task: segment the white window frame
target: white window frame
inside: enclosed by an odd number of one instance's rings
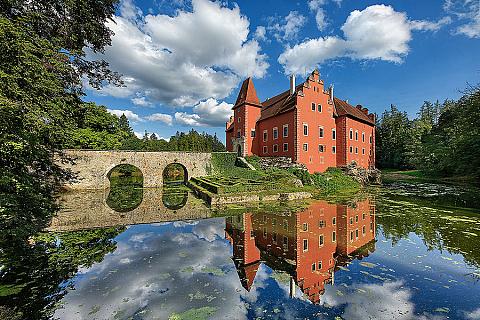
[[[336,241],[336,231],[332,231],[332,242],[335,243]]]
[[[324,153],[325,151],[325,147],[327,147],[321,144],[319,144],[319,152]]]
[[[336,154],[336,146],[332,146],[332,154]]]
[[[278,138],[278,127],[274,127],[272,130],[273,140],[279,139]]]
[[[324,234],[320,234],[319,237],[319,247],[323,247],[325,244],[325,239]]]
[[[308,143],[304,143],[302,149],[304,152],[308,152]]]
[[[267,142],[268,140],[268,130],[263,130],[263,142]]]
[[[304,136],[308,136],[309,131],[308,124],[309,123],[303,123],[303,134]],[[305,128],[306,130],[306,135],[305,132]]]
[[[255,138],[256,134],[255,129],[251,129],[251,138]]]
[[[365,142],[365,132],[362,132],[362,142]]]
[[[284,138],[288,137],[289,129],[289,128],[288,124],[284,124],[283,127],[282,134]],[[286,131],[286,135],[285,133],[285,129],[287,129]]]
[[[323,126],[319,126],[319,138],[324,138],[324,133],[325,135],[324,128]]]
[[[355,141],[358,141],[358,130],[355,130]]]
[[[316,111],[316,105],[313,101],[311,104],[311,109],[312,111]]]
[[[332,140],[336,140],[336,129],[332,129]]]
[[[349,131],[349,136],[350,140],[353,140],[353,130],[351,127]]]
[[[302,246],[303,252],[307,252],[308,250],[308,239],[303,239],[302,244]],[[306,243],[306,247],[305,245]]]
[[[321,104],[319,103],[317,106],[317,111],[321,113],[323,112],[323,108]]]

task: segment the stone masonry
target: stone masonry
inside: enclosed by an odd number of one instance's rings
[[[110,184],[108,177],[109,172],[115,167],[121,164],[129,164],[138,168],[143,173],[144,185],[145,188],[163,186],[163,172],[166,166],[173,163],[178,163],[182,165],[186,171],[188,178],[193,177],[205,176],[210,174],[212,153],[177,152],[148,152],[126,151],[105,151],[83,150],[64,150],[66,156],[74,160],[74,164],[66,163],[61,163],[62,167],[69,169],[76,175],[76,179],[64,187],[74,190],[105,189],[109,188]]]

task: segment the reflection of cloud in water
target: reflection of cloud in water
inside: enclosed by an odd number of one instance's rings
[[[441,319],[445,318],[428,315],[415,315],[415,305],[411,300],[412,294],[409,289],[404,287],[403,281],[394,281],[392,282],[386,282],[382,284],[355,284],[346,289],[346,288],[327,286],[326,291],[322,299],[323,304],[335,307],[345,307],[342,317],[345,319]]]
[[[113,254],[107,255],[102,263],[94,265],[78,282],[75,290],[69,292],[64,299],[64,306],[55,313],[55,317],[62,319],[109,319],[118,313],[119,318],[127,318],[136,314],[145,319],[167,319],[174,312],[181,312],[189,309],[210,306],[218,309],[212,319],[222,318],[226,315],[236,319],[246,319],[246,309],[241,300],[242,288],[230,258],[230,251],[225,240],[217,238],[218,230],[223,230],[224,222],[223,218],[198,222],[198,232],[203,238],[198,238],[190,233],[174,234],[157,227],[154,229],[159,233],[145,232],[129,237],[119,237],[118,250]],[[145,247],[136,249],[134,241],[141,238]],[[225,275],[213,275],[210,270],[220,269],[224,271]],[[130,231],[135,232],[135,227],[131,227]]]
[[[221,222],[222,220],[222,224],[218,223],[204,224],[199,224],[194,227],[192,231],[193,233],[201,239],[207,240],[207,241],[211,242],[217,239],[223,239],[224,237],[225,231],[225,224],[223,223],[224,219],[214,219]]]
[[[177,228],[185,227],[186,226],[193,226],[198,224],[198,221],[175,221],[174,223],[173,221],[173,226]]]
[[[477,309],[470,312],[465,312],[465,318],[471,320],[480,320],[480,308]]]

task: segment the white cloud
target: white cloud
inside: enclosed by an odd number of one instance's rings
[[[173,119],[172,115],[159,113],[155,113],[145,117],[146,120],[153,121],[157,121],[162,122],[169,125],[172,125]]]
[[[293,40],[297,38],[301,28],[306,22],[306,18],[297,11],[291,11],[287,16],[281,19],[282,22],[284,21],[285,23],[279,23],[277,18],[270,17],[270,24],[268,27],[269,31],[272,31],[276,39],[281,42]]]
[[[425,21],[412,21],[410,22],[412,30],[429,31],[435,32],[452,22],[451,18],[447,16],[441,19],[437,22]]]
[[[410,50],[408,44],[412,37],[411,30],[431,30],[435,31],[442,26],[449,23],[449,19],[445,18],[436,23],[424,21],[409,21],[405,13],[395,11],[391,6],[381,5],[372,5],[362,11],[356,10],[351,12],[341,29],[344,34],[343,38],[335,36],[308,40],[293,47],[287,47],[279,57],[278,62],[283,65],[286,73],[300,73],[311,69],[327,60],[344,57],[362,60],[380,60],[401,63]]]
[[[115,115],[119,117],[123,114],[130,120],[136,122],[144,121],[143,120],[140,116],[129,110],[108,109],[107,109],[108,112]]]
[[[266,36],[266,28],[263,26],[257,26],[256,30],[254,34],[254,38],[259,41],[265,41],[267,39]]]
[[[311,0],[307,3],[311,11],[315,12],[315,18],[318,30],[323,31],[327,25],[326,17],[324,9],[321,7],[325,4],[326,0]]]
[[[193,113],[189,114],[185,112],[179,112],[175,113],[175,118],[176,122],[183,125],[192,126],[204,126],[219,127],[224,126],[226,122],[232,114],[232,107],[234,106],[223,101],[219,103],[216,99],[211,98],[199,103],[193,107]]]
[[[461,25],[456,29],[454,33],[464,35],[471,38],[480,38],[480,1],[468,0],[446,0],[444,4],[444,9],[447,13],[455,15],[459,19],[466,22]]]
[[[132,103],[135,105],[147,107],[147,106],[151,106],[153,104],[149,101],[147,101],[145,97],[136,97],[131,99]]]
[[[206,0],[193,0],[191,12],[184,9],[177,10],[175,16],[169,16],[164,14],[139,16],[142,12],[129,1],[124,2],[120,11],[121,15],[114,17],[115,22],[109,22],[108,26],[115,34],[112,38],[112,46],[106,48],[104,56],[99,56],[109,62],[111,69],[123,74],[128,80],[124,88],[112,88],[107,86],[102,93],[120,97],[142,96],[148,101],[177,106],[190,106],[208,98],[225,98],[237,85],[241,78],[246,76],[263,77],[268,67],[265,55],[261,53],[261,48],[256,40],[248,40],[249,30],[249,20],[241,14],[238,6],[231,8],[225,7],[219,2],[213,2]],[[136,102],[143,102],[137,98]]]

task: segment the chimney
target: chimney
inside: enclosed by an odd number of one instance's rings
[[[290,95],[293,95],[295,92],[295,86],[296,88],[295,81],[295,76],[293,73],[290,77]]]
[[[332,84],[329,89],[329,93],[330,99],[333,103],[334,99],[334,85]]]

